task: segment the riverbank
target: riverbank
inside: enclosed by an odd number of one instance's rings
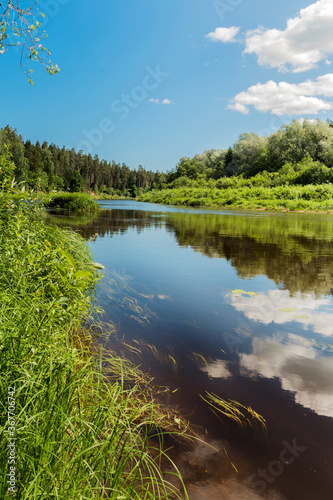
[[[158,203],[170,205],[196,207],[256,210],[306,212],[333,213],[333,184],[328,184],[297,186],[278,186],[274,187],[252,186],[230,187],[222,188],[206,186],[203,183],[203,187],[195,186],[182,187],[176,188],[151,191],[140,196],[138,200],[143,202]]]
[[[1,405],[0,459],[3,467],[0,483],[0,496],[25,500],[44,497],[61,499],[76,498],[168,498],[171,492],[179,498],[181,494],[168,481],[171,475],[165,477],[159,467],[159,459],[165,458],[161,445],[155,445],[154,458],[148,445],[154,435],[162,441],[163,431],[180,434],[186,429],[174,424],[173,417],[166,419],[162,409],[156,402],[150,381],[127,361],[110,352],[99,355],[94,347],[94,329],[92,325],[92,314],[97,311],[94,299],[95,285],[102,277],[84,240],[74,232],[47,225],[42,221],[39,204],[23,193],[13,196],[12,175],[14,167],[5,157],[0,157],[0,302],[1,314],[0,361],[1,379],[0,383]]]

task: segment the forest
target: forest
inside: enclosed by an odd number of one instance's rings
[[[140,201],[199,207],[237,208],[250,209],[311,211],[333,211],[333,125],[331,121],[293,120],[290,125],[285,125],[267,137],[262,137],[252,133],[241,134],[237,142],[226,150],[210,150],[190,158],[182,158],[174,170],[167,174],[167,182],[162,189],[154,189],[139,196]]]
[[[244,133],[240,135],[238,140],[231,148],[219,150],[215,149],[209,150],[190,158],[182,158],[174,170],[168,174],[167,182],[173,182],[173,187],[179,187],[187,183],[182,178],[196,180],[201,176],[206,180],[210,179],[217,180],[222,178],[239,177],[246,179],[253,177],[260,173],[264,175],[273,174],[272,179],[276,178],[278,173],[285,177],[287,171],[293,169],[298,172],[303,171],[301,167],[297,167],[300,163],[310,165],[312,173],[307,171],[308,176],[298,174],[294,184],[308,184],[331,180],[329,168],[333,167],[333,122],[328,119],[326,123],[320,120],[313,121],[305,120],[293,120],[290,125],[284,125],[277,131],[266,137],[262,137],[254,133]],[[220,187],[224,187],[223,181]],[[290,165],[289,169],[284,166]]]
[[[120,195],[134,197],[150,188],[159,189],[165,180],[165,175],[158,172],[147,171],[141,165],[135,170],[131,169],[124,163],[120,164],[113,161],[100,160],[96,154],[93,158],[90,154],[83,154],[82,151],[76,152],[74,148],[69,150],[64,147],[60,148],[54,144],[38,141],[33,145],[30,140],[24,141],[14,128],[8,125],[0,130],[0,153],[3,153],[5,144],[9,145],[9,150],[12,156],[12,160],[16,167],[14,174],[18,183],[24,183],[27,188],[38,189],[45,192],[49,192],[53,190],[71,192],[93,192],[97,195],[103,193],[110,195]]]
[[[191,157],[182,157],[175,168],[165,173],[149,171],[140,166],[136,169],[131,169],[125,164],[102,160],[96,155],[85,154],[44,142],[33,144],[28,140],[24,141],[17,131],[8,125],[0,130],[0,153],[8,145],[16,168],[14,174],[17,182],[23,182],[27,187],[43,191],[92,192],[98,196],[118,195],[165,203],[206,206],[234,205],[229,195],[231,191],[239,190],[240,197],[262,197],[262,193],[255,194],[254,188],[270,189],[269,198],[298,198],[299,194],[293,191],[282,192],[276,188],[291,186],[327,185],[333,182],[333,121],[311,120],[292,120],[291,125],[285,125],[267,137],[262,137],[254,133],[243,133],[232,147],[225,149],[212,149]],[[305,199],[318,199],[318,188],[314,193],[305,195]],[[325,188],[324,199],[332,199],[332,193]],[[199,190],[206,189],[205,193]]]

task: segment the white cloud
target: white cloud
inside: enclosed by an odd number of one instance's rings
[[[327,58],[328,54],[333,53],[333,39],[332,35],[333,27],[333,0],[320,0],[301,10],[298,16],[287,20],[287,26],[285,30],[259,28],[246,32],[246,48],[244,52],[250,54],[254,53],[257,56],[259,65],[267,66],[284,72],[289,71],[295,73],[308,70],[316,67],[317,63]]]
[[[305,118],[304,117],[297,120],[302,126],[304,123],[305,122],[309,122],[311,124],[315,124],[319,121],[315,119],[311,119]]]
[[[322,98],[333,97],[333,73],[320,76],[315,80],[310,80],[297,84],[293,84],[282,81],[278,83],[271,80],[263,84],[259,83],[250,87],[245,91],[241,92],[235,96],[228,108],[238,111],[246,115],[249,111],[249,106],[254,106],[257,111],[264,112],[271,112],[271,114],[280,115],[316,114],[333,108],[333,102]]]
[[[161,101],[159,99],[155,99],[151,98],[148,102],[154,103],[158,104],[167,105],[172,103],[172,101],[166,98]]]
[[[235,38],[241,28],[233,26],[229,28],[221,27],[216,28],[215,31],[204,36],[212,41],[215,42],[220,42],[227,43],[234,42],[238,41]]]
[[[214,59],[213,61],[209,61],[205,63],[204,62],[204,66],[207,66],[214,63],[219,62],[221,61],[218,59]]]

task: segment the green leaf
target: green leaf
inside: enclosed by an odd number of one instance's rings
[[[56,302],[56,304],[65,304],[68,300],[68,298],[63,296],[64,297],[60,297]]]
[[[75,277],[79,279],[82,279],[93,276],[91,271],[85,271],[79,270],[75,272]]]
[[[56,297],[58,295],[58,291],[56,287],[54,285],[50,284],[49,285],[49,286],[53,296]]]
[[[71,265],[74,269],[75,271],[76,267],[76,264],[74,259],[71,254],[70,254],[66,251],[62,249],[60,249],[60,251],[65,258]]]
[[[105,267],[101,264],[95,262],[91,262],[87,264],[87,265],[92,267],[96,269],[105,269]]]

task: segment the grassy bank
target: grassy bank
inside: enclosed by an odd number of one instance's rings
[[[333,185],[329,184],[296,186],[279,186],[273,187],[253,186],[249,186],[218,188],[215,183],[211,187],[210,185],[182,187],[157,191],[153,191],[146,193],[139,198],[139,201],[175,205],[196,207],[237,208],[256,210],[260,209],[269,210],[306,211],[330,212],[333,211]]]
[[[169,498],[171,491],[176,496],[180,495],[161,472],[158,460],[163,454],[157,440],[153,451],[147,440],[159,430],[158,436],[161,442],[163,429],[174,433],[172,419],[166,420],[162,410],[154,401],[154,394],[144,375],[110,352],[106,361],[94,355],[92,329],[87,328],[93,308],[95,286],[100,277],[89,250],[81,238],[72,232],[47,225],[41,219],[38,206],[22,193],[20,200],[13,201],[12,164],[2,156],[0,163],[0,366],[1,373],[0,386],[0,459],[2,466],[0,485],[0,498],[30,499],[144,499]]]
[[[100,210],[100,208],[98,204],[92,196],[87,194],[81,193],[60,193],[54,194],[44,195],[42,199],[43,203],[46,208],[58,208],[72,212],[96,212]]]
[[[128,196],[123,196],[115,194],[112,194],[100,193],[95,195],[97,200],[119,200],[132,199],[132,197]]]
[[[257,210],[312,211],[324,212],[333,211],[333,183],[332,170],[319,162],[315,162],[310,158],[304,158],[300,163],[286,164],[279,170],[274,172],[262,171],[251,177],[245,177],[241,174],[229,177],[223,176],[216,180],[201,174],[194,179],[184,175],[176,178],[162,189],[148,192],[139,197],[139,201],[199,207],[237,208]]]

